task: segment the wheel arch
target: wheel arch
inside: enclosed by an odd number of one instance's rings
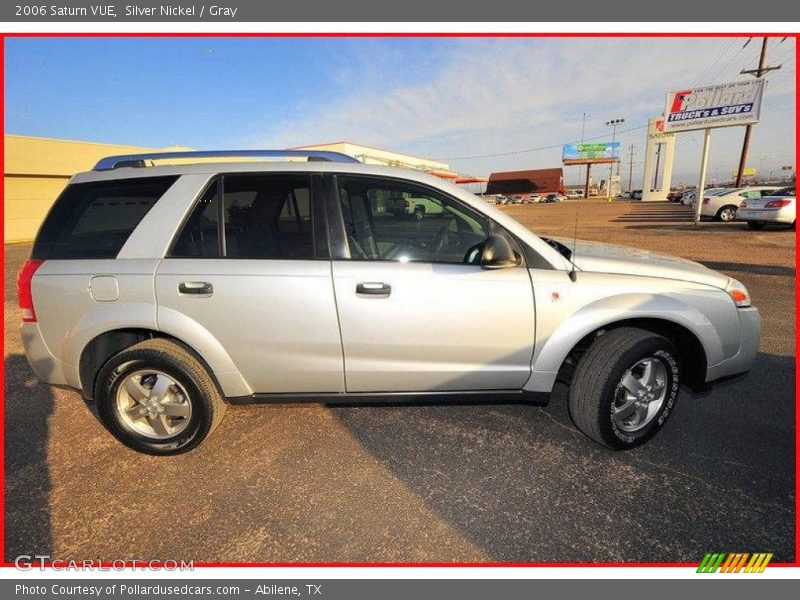
[[[610,329],[623,326],[639,327],[665,336],[675,344],[687,369],[685,380],[692,388],[700,388],[705,381],[708,366],[716,364],[723,359],[723,345],[716,327],[701,310],[684,300],[670,294],[654,294],[632,293],[606,297],[584,306],[566,319],[545,340],[538,340],[532,365],[532,374],[525,388],[533,391],[550,392],[556,380],[562,378],[565,370],[598,335]]]
[[[166,332],[145,328],[121,328],[108,331],[98,335],[88,342],[81,353],[78,369],[81,386],[84,395],[90,399],[94,398],[98,375],[103,366],[116,354],[142,341],[149,339],[161,339],[171,341],[191,354],[207,371],[223,398],[225,397],[225,390],[216,372],[202,354],[183,340]]]
[[[577,364],[585,351],[602,335],[607,332],[622,327],[633,327],[661,335],[671,341],[677,349],[683,369],[683,382],[692,390],[701,390],[705,382],[708,364],[705,348],[697,335],[687,327],[677,322],[660,317],[637,317],[610,322],[596,329],[583,337],[572,347],[559,368],[560,376],[568,376],[571,358]],[[577,354],[578,360],[574,358]]]

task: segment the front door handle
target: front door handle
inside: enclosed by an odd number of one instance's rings
[[[178,291],[180,294],[193,295],[207,297],[213,295],[213,286],[210,282],[194,281],[186,281],[184,282],[180,282],[178,286]]]
[[[363,282],[356,285],[356,293],[360,295],[376,297],[388,297],[391,293],[391,285],[381,282]]]

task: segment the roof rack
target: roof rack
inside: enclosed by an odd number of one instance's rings
[[[94,167],[93,171],[102,171],[125,167],[147,167],[146,161],[176,159],[235,158],[305,158],[309,161],[352,163],[360,163],[357,159],[342,153],[329,151],[307,150],[233,150],[231,151],[191,151],[159,152],[111,156],[100,159]]]

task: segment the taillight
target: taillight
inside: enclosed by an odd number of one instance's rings
[[[36,271],[45,262],[42,260],[37,260],[29,259],[23,265],[17,277],[17,288],[18,304],[22,314],[22,318],[23,322],[36,322],[36,317],[33,304],[31,286],[32,279]]]
[[[777,200],[770,201],[765,204],[765,208],[770,209],[778,209],[790,205],[792,201],[788,199],[783,199]]]
[[[703,204],[706,205],[710,203],[710,198],[707,198],[707,197],[703,199]]]

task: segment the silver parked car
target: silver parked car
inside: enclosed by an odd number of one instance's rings
[[[336,152],[241,151],[122,156],[101,160],[93,171],[76,175],[47,215],[17,282],[24,344],[30,363],[40,382],[77,389],[94,403],[106,428],[128,447],[152,454],[174,454],[195,448],[220,422],[227,404],[288,401],[411,402],[422,398],[545,403],[557,379],[569,383],[569,411],[576,426],[594,441],[614,449],[634,448],[654,436],[673,413],[681,385],[696,390],[749,371],[758,350],[760,321],[745,287],[734,279],[687,260],[617,246],[541,238],[468,191],[425,173],[362,164]],[[418,217],[403,210],[407,198],[431,207]],[[193,164],[147,166],[164,159],[194,158]],[[248,157],[246,162],[201,162],[226,157]],[[253,162],[257,156],[292,160]]]
[[[764,229],[769,224],[785,225],[795,229],[796,223],[796,189],[793,185],[775,191],[771,191],[760,197],[753,197],[742,201],[736,216],[737,220],[746,221],[749,229],[756,230]]]

